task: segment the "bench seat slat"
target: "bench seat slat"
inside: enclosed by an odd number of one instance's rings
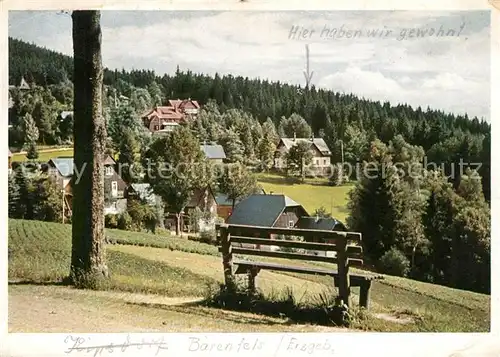
[[[310,254],[295,253],[291,253],[279,251],[270,251],[258,249],[243,248],[239,248],[233,247],[231,251],[233,254],[261,256],[278,258],[287,259],[291,259],[311,261],[317,261],[330,263],[335,264],[337,263],[337,259],[333,257],[323,256],[318,256]]]
[[[241,273],[245,273],[247,268],[258,268],[277,271],[284,271],[301,273],[312,274],[336,277],[338,276],[338,271],[328,269],[311,267],[289,266],[275,263],[265,262],[257,262],[241,260],[236,260],[232,262],[238,266],[236,274]],[[351,285],[355,286],[359,286],[364,282],[374,280],[383,279],[383,275],[369,275],[353,274],[349,274]],[[242,267],[243,269],[238,268]]]

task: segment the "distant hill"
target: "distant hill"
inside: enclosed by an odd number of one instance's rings
[[[371,140],[377,138],[387,143],[397,135],[402,135],[407,143],[420,146],[424,149],[430,162],[445,163],[459,156],[466,162],[482,162],[483,190],[489,198],[489,169],[491,126],[485,121],[463,115],[455,115],[431,109],[413,108],[408,105],[392,105],[388,102],[370,101],[351,94],[345,94],[313,87],[307,90],[299,86],[278,82],[231,75],[208,76],[187,71],[178,70],[173,75],[165,74],[160,76],[151,70],[104,70],[104,84],[115,90],[118,96],[122,94],[130,98],[141,88],[154,92],[158,87],[164,100],[175,98],[193,98],[203,105],[211,99],[217,103],[221,111],[234,108],[246,111],[263,123],[269,117],[278,129],[281,118],[296,113],[305,118],[315,135],[323,137],[333,153],[332,162],[340,161],[340,142],[346,142],[346,128],[357,127]],[[30,83],[46,86],[59,83],[65,79],[72,80],[73,66],[71,57],[9,37],[9,84],[18,84],[22,76]]]

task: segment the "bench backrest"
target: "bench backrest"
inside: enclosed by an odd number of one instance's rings
[[[289,259],[326,262],[346,266],[361,266],[363,263],[361,241],[361,234],[354,232],[298,229],[296,228],[262,227],[238,225],[220,224],[217,228],[221,253],[261,256]],[[260,246],[271,246],[301,249],[306,252],[293,252],[277,251],[260,249]],[[301,241],[281,239],[270,239],[270,235],[277,235],[301,237],[306,241]],[[336,252],[335,256],[321,255],[313,255],[312,251],[329,252]],[[306,242],[312,240],[326,242],[324,243]]]

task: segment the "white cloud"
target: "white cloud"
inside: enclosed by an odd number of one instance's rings
[[[468,81],[453,73],[447,73],[439,74],[434,77],[421,80],[412,80],[407,75],[394,79],[389,77],[378,71],[368,71],[352,66],[344,70],[321,78],[319,86],[341,92],[352,93],[372,100],[389,101],[394,105],[404,103],[425,108],[428,106],[435,109],[462,114],[468,113],[470,117],[475,116],[489,118],[489,87],[473,81]]]
[[[217,72],[304,84],[302,71],[305,66],[305,44],[309,42],[311,67],[314,72],[313,84],[339,91],[352,92],[370,99],[406,103],[461,113],[468,111],[470,116],[489,116],[489,27],[482,28],[475,15],[464,13],[394,12],[359,12],[219,12],[182,16],[157,16],[150,22],[146,22],[150,15],[142,15],[135,25],[129,13],[126,25],[120,25],[120,20],[103,22],[103,65],[113,68],[153,69],[159,73],[172,73],[179,64],[181,68],[211,74]],[[12,27],[18,37],[70,55],[72,51],[70,20],[56,16],[50,27],[39,32],[37,20]],[[372,29],[384,27],[395,30],[392,38],[322,39],[317,35],[306,41],[287,39],[292,25],[314,28],[319,33],[324,26]],[[452,38],[440,38],[430,37],[397,41],[398,29],[444,25],[458,28],[464,21],[468,24],[463,36]],[[55,26],[57,21],[64,21],[64,26]]]
[[[439,73],[436,77],[424,80],[423,85],[422,83],[422,88],[426,89],[449,90],[455,90],[464,88],[466,81],[460,76],[455,73],[451,73],[447,72],[448,73]]]
[[[385,77],[382,73],[378,72],[364,71],[357,67],[348,67],[346,70],[323,77],[318,84],[320,87],[333,88],[338,91],[350,93],[351,92],[369,98],[383,100],[394,99],[394,95],[400,92],[402,89],[398,82],[390,78]]]

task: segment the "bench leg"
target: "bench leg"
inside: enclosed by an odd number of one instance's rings
[[[367,280],[361,284],[360,289],[359,304],[360,306],[366,308],[368,311],[369,307],[370,293],[371,281]]]
[[[256,268],[251,268],[253,269],[249,269],[247,274],[248,276],[248,288],[250,292],[252,294],[256,292],[256,290],[255,279],[258,274],[260,271],[260,269]]]
[[[249,269],[247,274],[248,276],[248,288],[250,293],[255,293],[256,291],[255,279],[258,274],[260,270],[261,269],[251,268],[253,269]]]

